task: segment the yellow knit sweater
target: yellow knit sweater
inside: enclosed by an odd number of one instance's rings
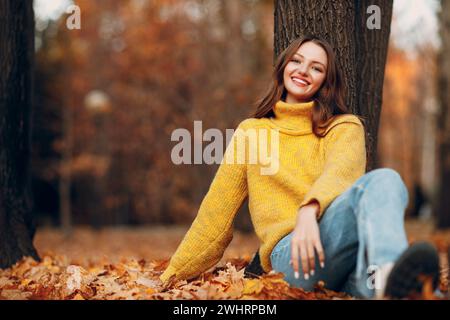
[[[244,200],[248,197],[250,214],[254,229],[260,241],[260,255],[262,268],[267,272],[271,270],[270,254],[277,242],[294,229],[299,208],[316,199],[320,206],[318,219],[332,201],[349,187],[365,172],[366,157],[364,127],[355,115],[340,115],[329,125],[323,138],[316,137],[312,131],[311,117],[313,102],[291,104],[280,100],[275,105],[273,109],[275,117],[258,119],[250,117],[239,124],[238,129],[277,129],[279,133],[279,167],[276,174],[262,175],[260,170],[261,164],[233,163],[225,162],[223,158],[209,189],[200,206],[197,216],[170,261],[169,265],[160,278],[165,283],[173,274],[178,279],[189,279],[197,276],[218,263],[233,236],[233,220]],[[224,153],[231,152],[231,142]],[[234,143],[235,157],[239,153]],[[236,139],[237,129],[232,139]]]

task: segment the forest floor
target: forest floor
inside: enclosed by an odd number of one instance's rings
[[[325,289],[324,284],[320,282],[312,293],[298,288],[291,288],[282,278],[282,274],[270,273],[255,279],[244,277],[244,267],[248,264],[258,247],[258,241],[254,233],[246,234],[235,231],[233,239],[218,265],[210,269],[194,280],[173,282],[168,286],[162,287],[158,277],[167,266],[168,261],[188,229],[184,227],[116,227],[97,230],[87,227],[76,227],[68,238],[59,229],[49,228],[38,229],[34,243],[42,260],[37,262],[29,258],[24,259],[11,268],[0,271],[0,299],[240,299],[353,299],[343,293],[335,292]],[[436,231],[431,224],[415,220],[408,220],[406,226],[409,242],[425,240],[433,242],[440,252],[441,268],[440,289],[445,295],[448,291],[448,262],[446,253],[450,244],[450,231]],[[411,297],[413,299],[436,299],[427,285],[421,296]]]

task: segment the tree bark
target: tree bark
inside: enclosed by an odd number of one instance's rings
[[[32,219],[31,210],[30,173],[30,148],[32,85],[32,74],[34,50],[34,16],[31,1],[0,0],[0,42],[2,47],[0,51],[0,190],[0,268],[8,268],[26,255],[40,260],[32,242],[35,230]]]
[[[320,0],[281,0],[275,2],[275,18],[274,59],[298,36],[306,34],[315,34],[330,42],[334,48],[337,56],[337,62],[342,69],[344,81],[347,88],[347,104],[352,112],[365,118],[368,163],[367,171],[376,167],[377,134],[381,109],[383,84],[392,12],[392,0],[342,0],[338,1]],[[373,13],[366,13],[369,5],[377,5],[381,10],[380,20],[381,24],[381,29],[368,29],[367,20]]]
[[[449,58],[450,50],[450,1],[441,1],[441,11],[439,16],[440,24],[441,49],[438,56],[438,99],[440,107],[440,114],[438,118],[438,130],[439,166],[438,185],[436,212],[436,221],[437,227],[441,229],[450,227],[450,197],[448,196],[450,193],[450,106],[450,62]]]

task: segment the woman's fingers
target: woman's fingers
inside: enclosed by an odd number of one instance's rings
[[[293,237],[291,241],[291,259],[290,264],[292,264],[293,269],[295,278],[298,279],[300,275],[299,274],[299,270],[300,268],[299,263],[299,259],[301,262],[301,266],[305,281],[309,279],[310,275],[314,275],[314,269],[315,271],[314,262],[314,247],[313,242],[309,241],[305,239],[300,239]],[[311,274],[309,273],[311,269]]]
[[[325,257],[324,252],[320,239],[315,242],[315,246],[318,256],[321,268],[324,268],[325,266]]]
[[[307,243],[308,261],[310,272],[311,276],[313,276],[315,271],[315,260],[314,243],[311,241]]]
[[[294,273],[295,278],[298,279],[299,277],[299,268],[298,263],[299,259],[298,252],[298,245],[294,238],[293,239],[291,242],[291,262],[293,267]]]
[[[310,276],[314,276],[316,267],[316,262],[315,258],[317,252],[317,255],[321,268],[324,268],[325,258],[324,252],[319,236],[314,240],[303,239],[303,238],[294,236],[291,241],[291,259],[290,263],[293,267],[294,273],[295,278],[299,279],[299,270],[300,268],[299,263],[299,259],[301,262],[301,266],[305,280],[308,280]]]
[[[306,245],[304,240],[293,237],[291,243],[291,262],[293,267],[295,279],[299,278],[299,259],[300,257],[302,268],[305,280],[309,279],[308,257]]]
[[[307,249],[306,242],[305,240],[301,240],[300,245],[300,254],[302,266],[302,270],[304,275],[305,280],[308,280],[309,278],[309,270],[308,253]]]

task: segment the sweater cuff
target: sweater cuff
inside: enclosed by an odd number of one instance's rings
[[[317,211],[316,216],[318,221],[322,216],[324,212],[325,203],[322,201],[320,201],[318,197],[314,196],[310,196],[310,197],[305,198],[301,203],[299,207],[300,208],[312,203],[315,202],[318,204],[319,208],[318,213]]]
[[[165,284],[169,279],[172,275],[176,275],[177,269],[175,268],[170,264],[166,269],[160,276],[160,280]]]

